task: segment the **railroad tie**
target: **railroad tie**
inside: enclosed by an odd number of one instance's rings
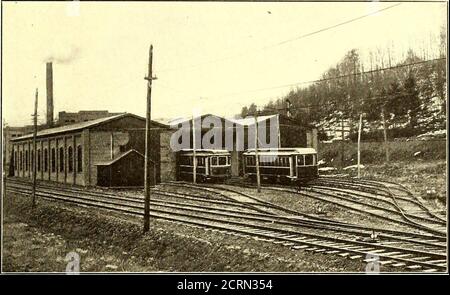
[[[363,260],[365,263],[374,262],[379,260],[378,257],[372,257],[374,258],[370,258]]]
[[[303,241],[303,242],[310,243],[314,243],[318,241],[317,239],[306,239],[304,240]]]
[[[353,260],[356,259],[363,257],[360,255],[356,255],[348,257]]]
[[[384,261],[379,261],[378,263],[382,265],[392,264],[394,261],[392,260],[386,260]]]
[[[298,241],[302,241],[306,239],[306,237],[296,237],[298,238],[294,238],[293,240]]]
[[[406,254],[394,255],[391,257],[396,258],[402,258],[411,256],[414,254],[407,253]]]
[[[326,254],[333,254],[340,253],[340,251],[336,250],[330,250],[332,251],[327,251]]]
[[[309,247],[311,248],[307,248],[304,250],[309,251],[313,251],[319,248],[315,247]]]
[[[389,253],[384,253],[381,255],[386,256],[391,256],[399,254],[403,254],[400,252],[387,252]]]
[[[412,269],[419,269],[423,267],[420,265],[410,265],[412,266],[407,266],[407,268]]]
[[[429,263],[442,263],[447,261],[444,259],[440,260],[436,260],[426,261]]]
[[[411,258],[415,261],[421,261],[426,260],[431,258],[427,256],[421,256],[423,257],[419,257]]]
[[[310,247],[306,245],[302,245],[300,246],[293,246],[292,248],[297,250],[300,249],[304,249]]]
[[[277,244],[283,244],[287,242],[285,241],[281,241],[279,240],[272,243]],[[294,243],[291,244],[294,245]]]
[[[345,246],[345,248],[351,250],[355,250],[361,248],[361,246]]]
[[[384,249],[381,249],[377,250],[372,250],[368,251],[368,254],[376,254],[381,253],[385,251]]]
[[[326,243],[322,243],[326,246],[331,247],[335,247],[342,246],[342,244],[330,242],[324,242]]]
[[[369,251],[373,248],[361,248],[359,249],[355,249],[358,251],[362,252],[369,253]]]
[[[407,264],[400,262],[398,263],[392,264],[392,266],[397,267],[404,266]]]
[[[424,272],[436,272],[439,270],[435,269],[428,269],[424,270]]]

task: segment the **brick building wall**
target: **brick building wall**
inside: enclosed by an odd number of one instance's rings
[[[161,146],[160,149],[161,164],[160,168],[161,178],[161,182],[176,180],[176,155],[172,150],[170,146],[170,139],[174,131],[172,129],[167,131],[161,132],[160,137]]]

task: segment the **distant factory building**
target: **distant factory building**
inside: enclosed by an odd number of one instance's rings
[[[145,152],[145,119],[128,113],[118,115],[37,131],[37,145],[36,156],[33,151],[33,135],[29,134],[11,139],[12,146],[10,175],[18,177],[31,178],[34,160],[36,162],[36,173],[37,179],[42,180],[54,181],[66,184],[73,184],[85,186],[93,186],[97,185],[113,187],[124,186],[143,186],[144,166],[142,156]],[[150,158],[154,166],[150,174],[155,183],[160,181],[160,166],[161,162],[160,153],[161,148],[160,141],[160,134],[167,130],[167,125],[152,121],[151,128],[152,140],[150,148],[152,152]],[[131,176],[140,176],[133,180]],[[129,163],[134,163],[130,167]]]

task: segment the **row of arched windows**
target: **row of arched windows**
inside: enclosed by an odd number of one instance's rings
[[[50,164],[49,161],[49,153],[47,147],[43,151],[43,162],[42,159],[42,152],[39,148],[37,151],[37,171],[40,172],[42,168],[44,172],[48,172],[49,164],[52,173],[56,172],[57,167],[60,172],[64,172],[65,164],[65,159],[67,155],[67,168],[69,173],[73,172],[75,167],[77,172],[82,172],[83,160],[82,148],[79,144],[76,148],[76,163],[74,163],[74,154],[73,147],[69,146],[66,150],[62,147],[59,148],[59,157],[58,159],[59,163],[56,163],[56,148],[51,148],[50,153]],[[25,152],[21,151],[14,151],[14,166],[15,170],[22,171],[33,171],[34,163],[35,159],[34,152],[26,150]]]

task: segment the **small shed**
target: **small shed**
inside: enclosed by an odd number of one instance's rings
[[[131,149],[115,159],[107,162],[97,163],[97,185],[105,187],[144,187],[144,176],[145,156],[133,149]],[[155,180],[155,171],[151,168],[151,179]],[[153,162],[152,165],[154,167]]]

